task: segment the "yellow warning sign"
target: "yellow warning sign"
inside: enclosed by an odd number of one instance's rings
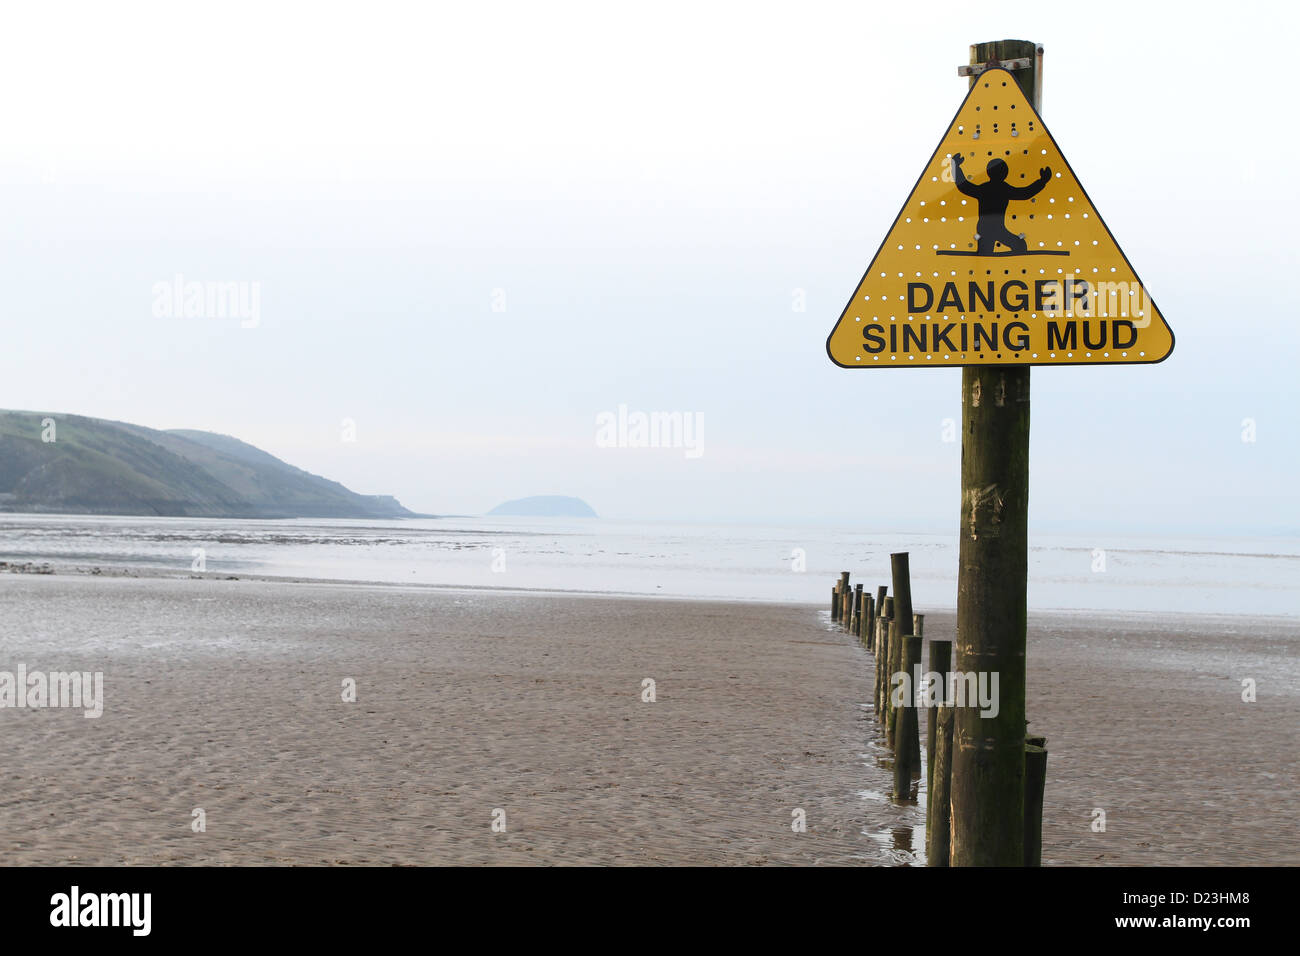
[[[1173,350],[1173,334],[1031,104],[1007,70],[989,69],[978,77],[827,340],[829,357],[842,367],[955,366],[987,364],[1119,364],[1160,362]]]

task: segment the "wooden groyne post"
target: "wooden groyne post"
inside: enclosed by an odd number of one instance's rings
[[[927,826],[934,805],[935,781],[934,774],[936,751],[938,712],[939,708],[928,709],[926,759],[927,769],[927,792],[930,796],[927,805]],[[929,647],[928,672],[940,675],[942,694],[946,696],[946,690],[951,662],[951,641],[943,640],[930,640]]]
[[[904,684],[912,690],[897,709],[894,743],[894,799],[906,800],[911,798],[911,788],[913,777],[919,774],[918,709],[916,703],[916,687],[911,684],[910,679]],[[915,674],[920,665],[922,639],[914,635],[906,635],[902,637],[903,650],[902,657],[904,669],[909,676]]]
[[[935,741],[935,751],[933,783],[928,795],[926,850],[928,867],[948,867],[950,863],[950,826],[953,735],[953,707],[941,705],[934,713],[937,729]]]

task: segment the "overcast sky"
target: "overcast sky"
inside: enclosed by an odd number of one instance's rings
[[[0,238],[5,337],[0,352],[0,406],[229,433],[364,493],[391,493],[420,512],[480,513],[508,498],[547,493],[580,495],[606,517],[771,522],[851,520],[866,528],[943,530],[958,523],[959,445],[943,441],[943,419],[960,417],[958,369],[842,370],[827,359],[824,340],[966,91],[956,72],[971,42],[1020,36],[1046,45],[1043,118],[1176,334],[1175,354],[1160,366],[1035,369],[1030,514],[1034,528],[1300,533],[1300,330],[1296,325],[1298,136],[1291,103],[1298,16],[1294,4],[1039,3],[978,4],[415,4],[6,6],[0,40]],[[702,451],[597,447],[596,418],[621,406],[701,416]],[[156,284],[184,280],[257,284],[258,321],[156,314]]]

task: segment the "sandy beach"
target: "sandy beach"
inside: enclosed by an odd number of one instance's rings
[[[890,775],[870,707],[871,658],[818,607],[243,580],[0,574],[0,669],[103,671],[103,716],[91,720],[75,709],[0,709],[7,758],[0,784],[0,862],[7,864],[893,864],[914,862],[923,844],[924,806],[889,803]],[[1050,738],[1043,855],[1045,864],[1296,864],[1294,733],[1300,722],[1295,620],[1041,613],[1030,615],[1029,710],[1032,731]],[[952,638],[952,614],[927,613],[927,638]],[[1242,678],[1258,680],[1258,702],[1241,702]],[[1094,807],[1107,812],[1106,833],[1091,831]],[[790,828],[796,809],[806,814],[807,833]],[[656,701],[642,701],[644,680],[654,680]],[[342,700],[347,679],[355,680],[356,702]],[[201,807],[206,830],[191,829]]]

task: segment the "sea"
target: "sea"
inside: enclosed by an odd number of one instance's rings
[[[819,527],[621,521],[593,518],[454,517],[394,520],[246,520],[109,516],[0,514],[0,562],[61,570],[141,571],[184,575],[265,576],[322,581],[369,582],[388,585],[528,589],[675,598],[827,604],[834,579],[845,569],[868,587],[889,584],[890,553],[908,552],[915,609],[955,609],[958,562],[958,534],[887,533]],[[1029,541],[1028,601],[1031,609],[1284,616],[1300,617],[1300,538],[1034,534]]]

